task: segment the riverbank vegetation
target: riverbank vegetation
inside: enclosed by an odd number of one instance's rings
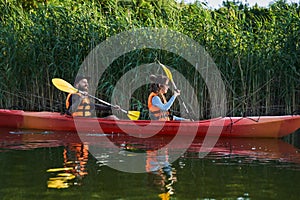
[[[268,8],[252,7],[238,3],[226,2],[218,9],[210,9],[201,3],[188,4],[178,3],[172,0],[119,0],[67,0],[63,1],[55,0],[1,0],[0,7],[0,80],[0,108],[17,108],[27,110],[47,110],[63,112],[64,108],[65,94],[53,87],[50,79],[57,77],[73,82],[80,65],[92,49],[108,38],[124,31],[144,27],[166,28],[186,35],[203,46],[213,59],[221,73],[226,88],[228,115],[234,116],[248,115],[289,114],[299,109],[300,102],[299,93],[300,63],[300,6],[296,4],[288,4],[281,0],[271,4]],[[166,65],[171,66],[181,72],[197,90],[201,118],[208,118],[210,105],[207,91],[204,83],[195,76],[192,66],[183,59],[171,53],[157,50],[142,49],[128,53],[115,61],[100,82],[97,95],[109,102],[114,86],[123,73],[130,70],[139,65],[154,62],[157,58]],[[148,93],[146,86],[135,92],[132,98],[132,109],[142,110],[143,118],[147,118],[146,104]]]

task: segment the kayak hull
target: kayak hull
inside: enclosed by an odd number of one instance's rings
[[[193,121],[195,122],[170,121],[166,122],[149,120],[112,120],[100,118],[87,118],[79,117],[75,118],[55,112],[31,112],[19,110],[10,110],[0,109],[0,127],[4,128],[25,129],[32,129],[52,131],[67,131],[85,133],[104,133],[108,134],[115,133],[123,133],[138,137],[148,137],[162,134],[172,136],[179,135],[193,135],[203,137],[207,136],[228,137],[254,137],[279,138],[291,134],[300,128],[300,116],[296,115],[249,117],[223,117],[207,120]]]

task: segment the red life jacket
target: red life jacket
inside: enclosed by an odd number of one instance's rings
[[[150,117],[151,119],[155,118],[153,119],[164,121],[170,121],[169,114],[169,112],[167,111],[163,111],[159,108],[153,105],[152,103],[152,99],[154,96],[158,96],[158,94],[157,94],[153,92],[151,93],[150,94],[148,98],[148,106]],[[162,98],[164,104],[167,103],[167,102],[164,96],[162,96],[163,100]]]
[[[87,117],[92,116],[91,109],[90,101],[89,97],[84,97],[86,98],[83,98],[81,102],[78,106],[75,112],[72,112],[72,116],[74,117],[76,116]],[[66,101],[66,107],[68,110],[70,106],[69,99],[70,99],[72,94],[68,94]],[[73,95],[77,95],[81,96],[83,94],[77,93]]]

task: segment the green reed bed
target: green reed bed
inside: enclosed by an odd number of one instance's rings
[[[109,37],[133,28],[148,27],[165,28],[183,33],[196,41],[206,49],[213,59],[221,73],[226,87],[228,115],[243,115],[289,114],[299,109],[299,77],[300,71],[299,62],[300,52],[299,48],[300,30],[299,4],[288,4],[283,1],[279,1],[273,4],[269,8],[249,7],[228,2],[220,9],[212,10],[199,3],[187,5],[168,0],[155,1],[145,0],[119,1],[115,0],[97,1],[75,1],[67,0],[29,1],[1,0],[0,5],[0,70],[1,87],[0,94],[0,108],[7,108],[15,107],[27,110],[48,110],[63,111],[65,95],[52,86],[51,79],[58,76],[72,83],[82,62],[92,49]],[[99,82],[97,95],[105,100],[109,101],[115,84],[123,74],[141,64],[152,63],[157,59],[169,66],[173,67],[184,75],[195,89],[199,103],[201,119],[210,117],[210,103],[209,94],[201,75],[195,71],[191,65],[177,55],[164,51],[152,49],[143,49],[130,52],[114,61]],[[148,86],[144,86],[134,92],[131,102],[132,109],[140,109],[143,113],[143,117],[147,119],[146,110],[148,91]],[[176,103],[174,111],[180,109]]]

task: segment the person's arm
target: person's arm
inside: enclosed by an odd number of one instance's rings
[[[120,106],[116,105],[112,105],[114,106],[110,105],[98,104],[93,104],[95,105],[95,109],[97,110],[104,111],[108,111],[112,109],[119,110],[120,108]]]
[[[177,96],[173,95],[166,104],[163,104],[161,100],[158,96],[154,96],[152,99],[152,104],[157,107],[161,109],[162,111],[166,111],[170,109],[170,108],[174,102],[176,98],[176,97]]]
[[[100,104],[93,104],[95,105],[95,109],[101,111],[108,111],[112,109],[113,107],[108,105]]]
[[[173,115],[172,118],[173,116],[173,120],[184,121],[191,121],[182,117],[180,117]]]

